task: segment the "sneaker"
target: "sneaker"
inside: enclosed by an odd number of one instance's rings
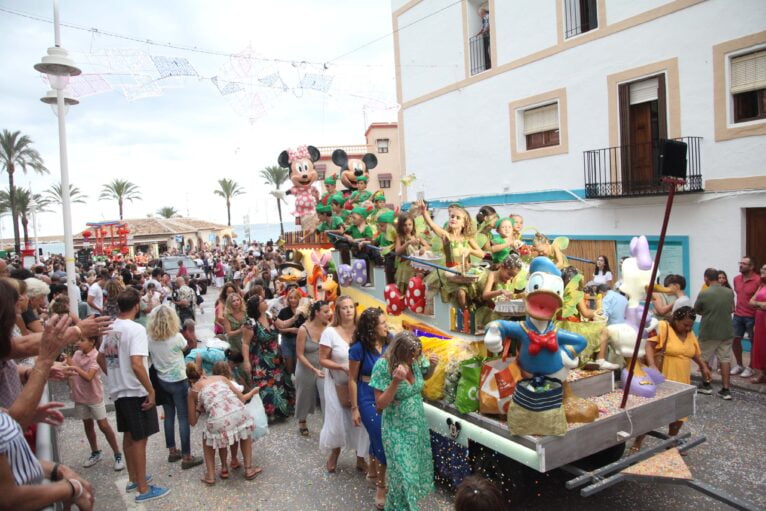
[[[149,501],[159,499],[166,496],[170,493],[170,489],[152,485],[149,485],[149,490],[145,493],[136,495],[135,500],[136,503],[140,503]]]
[[[726,388],[724,388],[720,390],[718,394],[722,399],[727,400],[732,400],[732,396],[730,390]]]
[[[755,375],[755,373],[752,368],[748,367],[747,367],[738,375],[742,378],[750,378]]]
[[[744,369],[743,367],[736,364],[734,365],[733,365],[730,371],[730,375],[737,375],[741,373]]]
[[[137,487],[137,483],[132,482],[128,482],[125,489],[126,493],[128,493],[136,490],[138,486]],[[152,480],[152,476],[148,474],[147,473],[145,480],[147,483],[151,481]]]
[[[620,367],[619,365],[615,364],[609,362],[604,359],[600,359],[596,361],[597,365],[598,363],[599,369],[606,370],[611,370],[613,371],[619,369]]]
[[[371,288],[375,286],[373,284],[368,282],[363,285],[363,287],[367,288]]]
[[[178,451],[171,453],[169,453],[167,460],[167,461],[171,463],[179,461],[183,458],[182,454]]]
[[[118,454],[114,456],[114,470],[116,471],[120,471],[124,469],[125,465],[122,454]]]
[[[713,390],[712,386],[710,382],[703,382],[698,386],[697,391],[698,393],[706,395],[712,395],[713,391]]]
[[[182,461],[181,466],[182,469],[185,470],[201,465],[203,462],[202,458],[192,456],[191,459]]]
[[[102,460],[102,455],[101,451],[96,451],[95,453],[94,451],[82,466],[85,468],[89,468],[97,463]]]

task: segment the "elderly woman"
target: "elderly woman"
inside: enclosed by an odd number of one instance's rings
[[[43,326],[39,315],[44,312],[47,297],[50,292],[50,287],[42,281],[33,277],[25,279],[27,289],[26,294],[29,300],[29,304],[27,310],[22,313],[22,318],[28,331],[33,332],[42,332]]]
[[[37,406],[47,379],[54,362],[67,342],[66,330],[71,320],[66,316],[53,316],[44,328],[35,365],[24,388],[8,410],[0,409],[0,494],[5,502],[13,504],[12,508],[19,511],[40,509],[59,502],[69,505],[76,504],[80,510],[88,511],[93,508],[93,487],[69,467],[49,461],[38,461],[23,436],[22,429],[34,422],[45,422],[49,424],[60,424],[63,420],[63,415],[55,409],[61,403],[51,403],[41,407]],[[12,353],[12,333],[16,316],[15,305],[18,299],[18,291],[4,279],[0,279],[0,360],[8,358]],[[50,479],[52,484],[42,484],[44,478]]]
[[[187,345],[185,339],[179,332],[180,326],[176,312],[169,305],[161,305],[150,313],[147,329],[148,346],[153,366],[157,373],[157,380],[161,389],[168,395],[164,404],[164,429],[166,445],[169,451],[168,462],[182,461],[182,469],[189,469],[202,463],[202,459],[191,456],[190,448],[190,430],[187,404],[188,386],[183,348]],[[175,437],[175,422],[177,414],[181,444],[181,452],[176,448]]]

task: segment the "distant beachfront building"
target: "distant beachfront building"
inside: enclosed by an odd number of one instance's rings
[[[613,271],[633,235],[659,233],[666,193],[658,184],[659,139],[670,138],[688,142],[688,180],[674,206],[667,247],[659,269],[685,275],[696,292],[706,267],[712,266],[736,272],[738,258],[745,252],[766,261],[766,2],[759,0],[561,0],[509,2],[496,0],[392,0],[402,169],[418,174],[409,198],[421,193],[438,209],[458,200],[474,212],[480,205],[491,204],[503,215],[520,213],[527,224],[547,234],[567,236],[574,241],[567,253],[591,258],[601,253],[611,256]],[[483,34],[479,7],[488,9],[488,33]]]

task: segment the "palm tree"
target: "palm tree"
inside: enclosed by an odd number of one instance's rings
[[[240,187],[235,181],[224,178],[218,181],[220,189],[214,191],[215,194],[225,199],[227,211],[227,225],[231,227],[231,221],[230,204],[232,198],[245,193],[244,188]]]
[[[41,174],[47,173],[48,169],[44,165],[42,158],[36,149],[31,148],[32,141],[27,135],[21,135],[20,131],[10,132],[4,129],[0,135],[0,164],[8,174],[9,184],[9,208],[11,212],[14,232],[14,248],[16,253],[20,253],[20,239],[18,225],[18,215],[14,182],[14,173],[18,167],[26,173],[29,168]]]
[[[280,222],[280,231],[282,235],[284,235],[284,231],[281,207],[281,196],[279,192],[281,185],[287,181],[289,176],[289,169],[278,166],[269,166],[260,171],[260,176],[265,179],[265,184],[273,185],[275,189],[271,194],[275,196],[277,203],[279,220]]]
[[[163,207],[159,209],[158,209],[156,213],[160,216],[164,218],[172,218],[178,216],[179,216],[179,212],[173,207]]]
[[[17,210],[17,214],[21,223],[23,232],[23,237],[25,245],[29,242],[28,228],[29,224],[29,218],[32,214],[46,212],[45,207],[49,203],[39,194],[32,194],[30,190],[16,187],[14,190],[15,197],[13,201]],[[0,191],[0,210],[6,209],[10,210],[11,197],[8,191]],[[19,225],[15,225],[16,231]]]
[[[59,205],[63,205],[62,190],[61,183],[55,183],[44,192],[45,200],[49,203],[54,203]],[[87,196],[75,186],[70,183],[69,185],[70,195],[70,203],[86,203]]]
[[[138,186],[126,180],[116,179],[111,182],[111,183],[103,185],[99,200],[117,200],[119,208],[119,217],[121,221],[123,218],[123,205],[126,200],[131,202],[136,199],[140,200],[141,198]]]

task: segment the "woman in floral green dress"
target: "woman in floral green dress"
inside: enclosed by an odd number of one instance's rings
[[[293,414],[295,399],[295,391],[289,374],[279,351],[278,338],[278,333],[265,313],[269,305],[256,294],[247,301],[247,311],[248,317],[254,320],[253,334],[249,349],[252,383],[261,389],[259,394],[263,402],[266,413],[270,420],[278,416],[287,418]]]
[[[384,356],[379,359],[373,369],[370,385],[375,391],[376,406],[382,413],[382,438],[388,465],[388,488],[385,509],[391,511],[418,511],[417,501],[434,490],[433,465],[429,430],[426,420],[421,393],[425,380],[430,377],[438,362],[438,357],[433,356],[428,359],[422,356],[422,347],[417,337],[409,332],[401,332],[395,336]]]

